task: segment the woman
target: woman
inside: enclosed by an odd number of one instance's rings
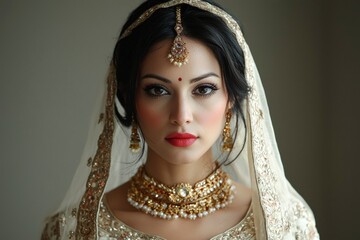
[[[124,26],[116,45],[106,84],[102,90],[101,102],[97,107],[83,158],[72,184],[57,214],[49,219],[43,233],[42,239],[248,239],[318,239],[314,218],[310,209],[285,178],[273,131],[265,97],[257,70],[249,49],[235,20],[212,1],[190,0],[149,0],[140,5],[130,16]],[[140,150],[140,157],[134,154]]]

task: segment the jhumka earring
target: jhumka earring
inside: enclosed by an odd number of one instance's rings
[[[176,23],[175,28],[174,28],[177,34],[173,42],[169,53],[168,56],[169,61],[173,64],[179,67],[180,67],[188,62],[188,52],[186,46],[185,48],[186,43],[182,40],[181,33],[182,35],[183,27],[181,21],[181,7],[177,5],[176,10]]]
[[[131,135],[130,140],[130,145],[129,147],[134,154],[140,150],[140,139],[138,131],[138,128],[136,123],[134,119],[132,121]]]
[[[225,151],[230,152],[233,147],[233,139],[231,135],[230,120],[231,122],[232,113],[230,109],[226,112],[226,118],[225,125],[223,131],[223,141],[222,150]]]

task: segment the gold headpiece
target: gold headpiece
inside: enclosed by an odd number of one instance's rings
[[[176,23],[175,28],[174,28],[177,34],[177,35],[174,40],[169,53],[168,56],[168,60],[169,58],[170,62],[179,67],[180,67],[188,62],[188,52],[186,46],[185,47],[186,44],[182,39],[181,35],[183,30],[183,27],[181,23],[181,7],[177,5],[176,10]]]

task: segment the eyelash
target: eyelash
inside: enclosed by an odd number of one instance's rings
[[[144,89],[145,93],[151,97],[156,97],[154,98],[160,97],[165,95],[169,95],[169,91],[167,90],[166,89],[164,86],[156,84],[151,84],[147,86]],[[155,90],[161,90],[166,93],[164,94],[157,94],[153,91]]]
[[[201,97],[208,97],[212,95],[218,90],[220,89],[214,84],[203,84],[198,86],[197,86],[193,92],[193,94],[194,94]],[[201,93],[195,93],[196,90],[200,90],[198,89],[210,89],[210,93],[203,94]]]
[[[208,97],[214,94],[219,88],[214,84],[206,83],[208,84],[202,84],[196,87],[192,92],[195,95],[201,97]],[[157,98],[166,95],[170,95],[169,91],[163,86],[158,84],[151,84],[145,87],[144,88],[145,93],[151,97]],[[211,92],[207,93],[202,93],[196,92],[200,89],[202,90],[206,89],[210,89],[209,91]],[[161,91],[161,93],[156,93],[153,91]]]

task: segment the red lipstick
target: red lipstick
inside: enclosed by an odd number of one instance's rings
[[[193,144],[197,139],[197,137],[191,134],[187,133],[172,133],[165,137],[165,138],[168,142],[174,146],[179,147],[187,147]]]

